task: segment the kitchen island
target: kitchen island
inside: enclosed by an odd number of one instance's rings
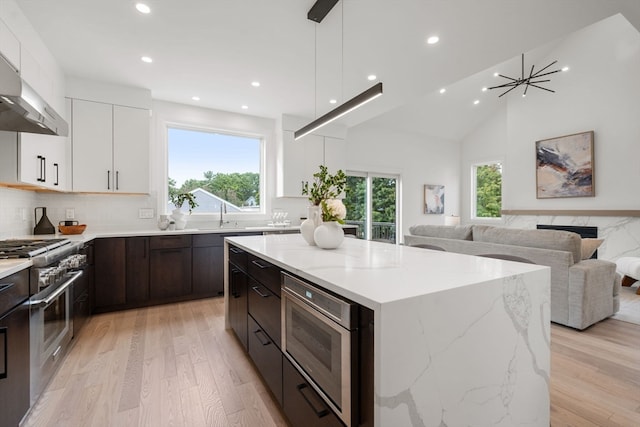
[[[374,314],[374,396],[373,415],[376,426],[496,425],[509,426],[549,426],[550,331],[549,310],[550,271],[546,267],[347,238],[337,250],[323,250],[307,244],[300,235],[274,235],[269,236],[231,237],[225,239],[225,262],[229,259],[229,244],[233,245],[283,270],[372,310]],[[225,280],[225,323],[229,329],[229,282]]]

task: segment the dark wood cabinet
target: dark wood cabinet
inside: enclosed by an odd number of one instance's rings
[[[86,255],[86,265],[84,269],[83,274],[73,285],[73,337],[76,337],[84,325],[91,315],[91,293],[94,288],[94,242],[85,243],[81,251],[82,254]]]
[[[283,385],[283,402],[282,406],[292,426],[319,427],[344,427],[344,425],[307,381],[301,375],[286,357],[283,357],[282,363]]]
[[[279,348],[275,345],[274,341],[258,323],[249,314],[248,319],[248,353],[265,381],[278,402],[282,405],[283,401],[282,360],[283,356]]]
[[[126,238],[108,238],[104,239],[96,239],[95,244],[95,262],[94,301],[93,305],[95,309],[99,310],[105,307],[118,306],[126,304]]]
[[[150,296],[151,300],[165,300],[182,297],[191,294],[192,290],[191,283],[191,247],[186,248],[151,250],[150,275]]]
[[[277,296],[268,288],[251,277],[250,276],[248,284],[248,312],[258,323],[273,339],[279,349],[281,346],[281,299]]]
[[[93,288],[94,302],[93,306],[95,311],[105,311],[109,309],[114,309],[137,306],[146,302],[149,298],[149,237],[129,237],[127,238],[112,238],[96,239],[94,246],[94,284]]]
[[[222,296],[224,292],[224,236],[220,234],[193,235],[192,264],[192,278],[193,292],[194,296]]]
[[[0,427],[16,427],[29,409],[30,401],[30,385],[29,381],[30,373],[29,338],[29,308],[28,304],[22,304],[0,318]],[[28,284],[28,273],[25,269],[26,279]]]
[[[248,271],[249,275],[255,278],[259,282],[271,290],[274,294],[280,297],[281,289],[281,269],[278,267],[252,254],[248,254]]]
[[[126,239],[126,299],[127,304],[135,304],[145,302],[149,300],[150,268],[149,237],[136,237]]]
[[[228,308],[229,324],[246,351],[248,347],[247,331],[248,313],[248,277],[246,273],[246,261],[247,255],[245,251],[230,245],[229,250],[235,249],[235,257],[229,257],[230,261],[228,267],[229,294],[228,299]]]

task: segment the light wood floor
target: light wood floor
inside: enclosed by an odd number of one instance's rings
[[[93,316],[85,327],[64,363],[22,426],[80,427],[97,426],[251,426],[287,426],[286,421],[232,334],[224,330],[223,301],[219,298]],[[582,332],[552,324],[551,420],[554,427],[567,426],[640,426],[640,326],[613,320],[606,320]]]

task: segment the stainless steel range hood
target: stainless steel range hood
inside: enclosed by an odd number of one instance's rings
[[[68,135],[68,125],[63,118],[59,115],[28,85],[5,59],[0,54],[0,130],[66,136]]]

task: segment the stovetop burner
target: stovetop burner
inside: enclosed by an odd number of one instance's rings
[[[66,244],[70,243],[70,239],[9,239],[0,241],[0,259],[30,258]]]

